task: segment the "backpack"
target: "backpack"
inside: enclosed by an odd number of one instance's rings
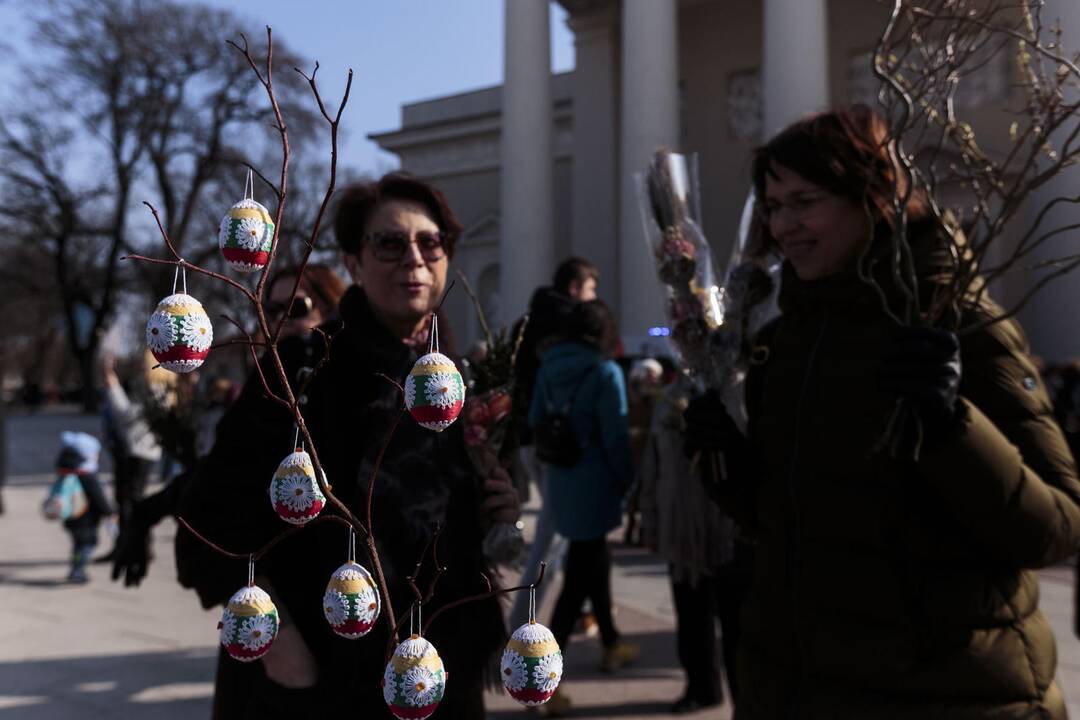
[[[87,512],[89,505],[85,491],[78,476],[73,473],[66,473],[58,476],[50,488],[49,493],[42,505],[42,511],[46,519],[64,521],[80,517]]]
[[[567,468],[575,466],[581,459],[583,449],[570,417],[570,411],[577,393],[583,383],[592,373],[594,368],[590,368],[578,381],[566,402],[561,408],[556,409],[551,405],[545,387],[540,388],[547,411],[533,429],[534,442],[538,459],[548,464]]]

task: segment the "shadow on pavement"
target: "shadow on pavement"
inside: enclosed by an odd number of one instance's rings
[[[612,673],[599,670],[601,652],[599,639],[578,635],[571,638],[570,647],[564,650],[565,676],[583,680],[599,680],[618,683],[669,676],[673,670],[681,674],[681,668],[676,658],[675,641],[673,633],[669,631],[643,632],[623,632],[620,639],[640,646],[640,656],[636,661],[624,668]]]
[[[622,567],[633,567],[647,565],[658,565],[666,571],[667,563],[647,549],[635,546],[626,545],[620,542],[611,542],[610,546],[613,564]]]
[[[0,584],[38,588],[66,587],[72,585],[67,580],[62,578],[32,579],[27,579],[11,578],[4,575],[0,574]]]
[[[11,568],[42,567],[51,566],[67,566],[71,561],[67,559],[43,559],[39,560],[18,560],[0,561],[0,569]]]
[[[200,649],[168,652],[85,657],[0,663],[0,720],[57,720],[61,718],[119,718],[152,717],[158,720],[205,717],[209,716],[216,651]]]

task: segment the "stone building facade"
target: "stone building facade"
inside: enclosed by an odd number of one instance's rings
[[[662,298],[644,236],[633,178],[659,145],[698,155],[703,227],[721,263],[728,255],[749,188],[750,151],[765,138],[808,111],[872,98],[876,89],[868,61],[889,9],[871,0],[562,0],[575,41],[575,70],[551,75],[548,0],[505,0],[505,84],[402,106],[401,128],[370,136],[384,149],[397,155],[403,169],[435,181],[445,192],[467,228],[456,264],[477,290],[490,315],[505,324],[523,313],[534,288],[548,283],[557,260],[571,254],[587,257],[601,269],[601,296],[616,308],[627,349],[649,349],[649,329],[664,325]],[[960,101],[985,146],[999,151],[1007,146],[1015,67],[1004,53],[969,82]],[[1039,294],[1022,315],[1037,351],[1053,362],[1080,355],[1080,336],[1059,309],[1080,305],[1079,275],[1065,280]],[[1046,0],[1045,17],[1060,18],[1067,37],[1080,45],[1080,1]],[[479,329],[463,292],[449,302],[462,345],[478,338]],[[1020,297],[1032,279],[1018,272],[994,290],[1006,304]],[[1079,235],[1074,234],[1044,255],[1076,254]],[[1075,171],[1052,191],[1080,193],[1080,178]]]

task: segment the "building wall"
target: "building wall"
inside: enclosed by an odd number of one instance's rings
[[[499,246],[498,204],[500,175],[497,167],[463,174],[430,178],[445,194],[450,205],[467,231],[459,245],[450,269],[450,279],[456,278],[458,271],[462,271],[479,294],[479,279],[485,269],[498,264]],[[456,287],[447,299],[444,309],[455,335],[458,352],[466,352],[480,334],[472,304],[463,287]],[[482,295],[481,300],[489,303],[498,300]]]
[[[749,171],[753,148],[761,143],[762,0],[682,0],[678,24],[680,123],[679,151],[698,154],[703,224],[720,268],[727,262],[750,186]],[[496,305],[498,242],[513,242],[513,228],[499,227],[499,88],[490,88],[404,107],[402,130],[374,137],[385,147],[401,156],[402,167],[434,180],[442,187],[472,236],[466,237],[454,266],[464,270],[475,287],[485,278],[482,302]],[[591,92],[618,94],[618,14],[612,15],[614,39],[600,51],[582,52],[577,61],[615,63],[604,70],[585,68],[553,78],[555,125],[555,256],[560,259],[574,252],[606,262],[617,251],[618,205],[594,210],[589,187],[573,188],[574,124],[578,124],[589,137],[595,136],[596,118],[575,117],[574,97],[587,109]],[[888,8],[867,0],[829,0],[828,11],[829,94],[834,105],[873,100],[873,81],[868,58],[887,20]],[[984,149],[999,156],[1009,149],[1010,108],[1018,100],[1010,89],[1016,71],[1008,57],[1003,57],[1004,67],[986,83],[969,83],[980,91],[959,106],[960,117],[971,122]],[[478,328],[462,292],[447,301],[463,348],[478,336]],[[1008,307],[1030,280],[1018,272],[994,288],[994,294]],[[649,158],[617,160],[610,182],[617,189],[620,173],[640,172]],[[618,288],[615,272],[603,277],[600,295],[614,301],[634,288]],[[938,195],[947,207],[964,196],[957,188],[941,187]],[[593,228],[588,237],[573,237],[574,228]],[[611,135],[617,139],[618,117]],[[595,16],[589,31],[595,33]],[[601,3],[591,3],[591,13]]]
[[[679,17],[680,86],[683,103],[681,122],[684,152],[698,154],[703,226],[721,266],[725,263],[734,241],[739,218],[747,196],[750,152],[758,142],[758,136],[741,136],[729,123],[729,85],[744,82],[748,74],[761,68],[761,10],[759,0],[732,0],[722,3],[700,3],[685,8]],[[739,112],[740,117],[753,116],[753,111]]]

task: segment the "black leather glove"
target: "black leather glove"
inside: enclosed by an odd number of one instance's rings
[[[687,457],[692,457],[701,452],[712,452],[727,453],[734,445],[745,443],[745,439],[725,407],[718,391],[709,390],[690,401],[683,415],[685,425],[684,436],[684,451]]]
[[[924,425],[924,435],[929,439],[947,431],[956,421],[959,405],[958,399],[961,376],[961,363],[959,342],[955,334],[944,330],[921,327],[903,327],[895,333],[891,346],[884,355],[879,373],[879,388],[907,399],[917,410]]]
[[[763,469],[757,460],[749,442],[727,411],[717,391],[711,390],[691,401],[684,413],[685,430],[684,450],[688,458],[703,454],[704,467],[709,469],[702,473],[701,478],[710,497],[723,507],[731,500],[724,495],[738,492],[737,487],[760,475]]]
[[[139,512],[139,504],[137,503],[129,521],[118,539],[111,575],[116,582],[123,574],[125,587],[138,586],[146,576],[150,558],[150,528],[143,513]]]

